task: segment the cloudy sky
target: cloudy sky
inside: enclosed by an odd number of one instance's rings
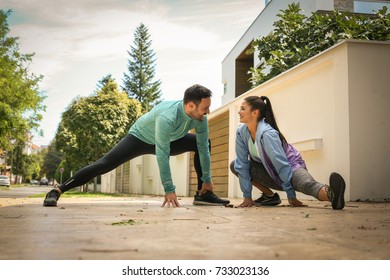
[[[160,79],[162,83],[161,87],[164,100],[181,99],[185,89],[195,83],[204,85],[212,90],[214,95],[212,106],[213,110],[220,106],[223,89],[221,78],[221,62],[264,7],[264,0],[94,0],[0,0],[0,8],[4,10],[13,9],[8,21],[11,30],[10,35],[19,37],[20,51],[24,53],[35,53],[31,67],[31,72],[45,76],[40,86],[47,97],[45,101],[47,108],[40,128],[44,131],[44,137],[34,136],[34,143],[40,145],[48,145],[53,138],[62,113],[76,96],[86,96],[93,93],[99,80],[108,74],[112,74],[118,84],[122,85],[123,74],[127,71],[128,51],[133,41],[133,35],[136,27],[142,22],[148,27],[152,42],[152,47],[156,55],[156,79]]]

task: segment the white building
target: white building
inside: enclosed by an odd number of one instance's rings
[[[281,10],[285,10],[291,3],[299,3],[303,14],[309,16],[313,13],[317,12],[337,10],[359,13],[372,13],[373,10],[378,10],[386,5],[390,9],[390,1],[377,1],[329,0],[265,0],[266,5],[259,15],[225,58],[222,63],[222,82],[224,86],[224,94],[222,98],[222,105],[226,104],[250,89],[251,85],[248,81],[249,77],[248,70],[251,67],[257,67],[260,63],[257,53],[250,55],[245,55],[246,51],[250,48],[253,41],[259,37],[266,36],[273,30],[273,23],[278,20],[277,14],[279,14]]]

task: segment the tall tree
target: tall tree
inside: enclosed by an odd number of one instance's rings
[[[11,171],[12,173],[15,177],[15,182],[18,183],[21,175],[22,179],[26,172],[27,164],[27,160],[28,162],[27,156],[24,152],[25,143],[23,142],[16,141],[14,144],[14,148],[13,148],[11,156],[8,160],[8,161],[12,168]]]
[[[38,83],[41,81],[42,77],[29,73],[29,65],[34,54],[21,54],[19,51],[18,37],[8,37],[9,30],[7,19],[11,12],[0,10],[0,149],[11,150],[12,148],[11,140],[27,141],[28,132],[39,127],[39,123],[42,118],[41,111],[46,109],[43,104],[44,96],[39,89]]]
[[[58,167],[62,160],[62,152],[57,150],[56,147],[56,143],[54,138],[48,147],[47,151],[44,155],[43,158],[42,167],[40,171],[41,176],[46,175],[47,178],[52,179],[50,178],[55,178],[55,173]]]
[[[97,91],[89,97],[79,97],[73,100],[62,116],[56,135],[56,146],[58,150],[62,150],[64,159],[69,167],[75,170],[93,162],[105,154],[127,134],[130,127],[141,114],[141,105],[137,100],[129,98],[126,93],[120,90],[118,85],[109,75],[101,80]]]
[[[129,97],[134,98],[141,102],[143,113],[147,112],[155,105],[161,102],[161,92],[160,87],[161,83],[160,80],[154,81],[155,71],[155,54],[151,47],[152,42],[150,39],[150,35],[146,26],[142,22],[136,29],[134,33],[134,38],[133,45],[128,53],[130,57],[128,61],[128,74],[124,73],[124,83],[123,90],[126,91]]]
[[[26,173],[24,177],[25,178],[25,182],[31,182],[32,178],[37,180],[41,177],[39,176],[41,168],[43,162],[44,150],[42,150],[36,154],[32,154],[28,156],[28,160],[27,164]]]

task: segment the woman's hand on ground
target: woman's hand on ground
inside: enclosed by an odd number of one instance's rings
[[[251,199],[253,198],[244,198],[244,201],[239,205],[235,207],[240,208],[247,207],[251,207],[255,204],[253,200]]]
[[[295,198],[290,198],[288,199],[290,206],[295,207],[306,207],[308,206],[302,203],[302,202]]]

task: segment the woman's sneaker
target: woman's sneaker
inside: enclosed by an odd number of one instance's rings
[[[344,198],[345,188],[345,182],[343,178],[340,174],[334,172],[330,174],[329,182],[329,186],[327,189],[328,198],[329,198],[332,204],[332,208],[335,210],[340,210],[344,208],[345,204]]]
[[[254,201],[256,206],[275,206],[280,204],[281,202],[279,195],[276,193],[275,193],[271,196],[263,194],[259,198]]]
[[[53,189],[47,193],[44,201],[43,206],[57,206],[57,202],[61,194],[60,193],[57,189]]]
[[[210,191],[206,191],[205,193],[201,195],[197,192],[195,193],[193,204],[196,205],[223,206],[228,204],[231,202],[228,200],[222,199],[220,198],[212,192]]]

